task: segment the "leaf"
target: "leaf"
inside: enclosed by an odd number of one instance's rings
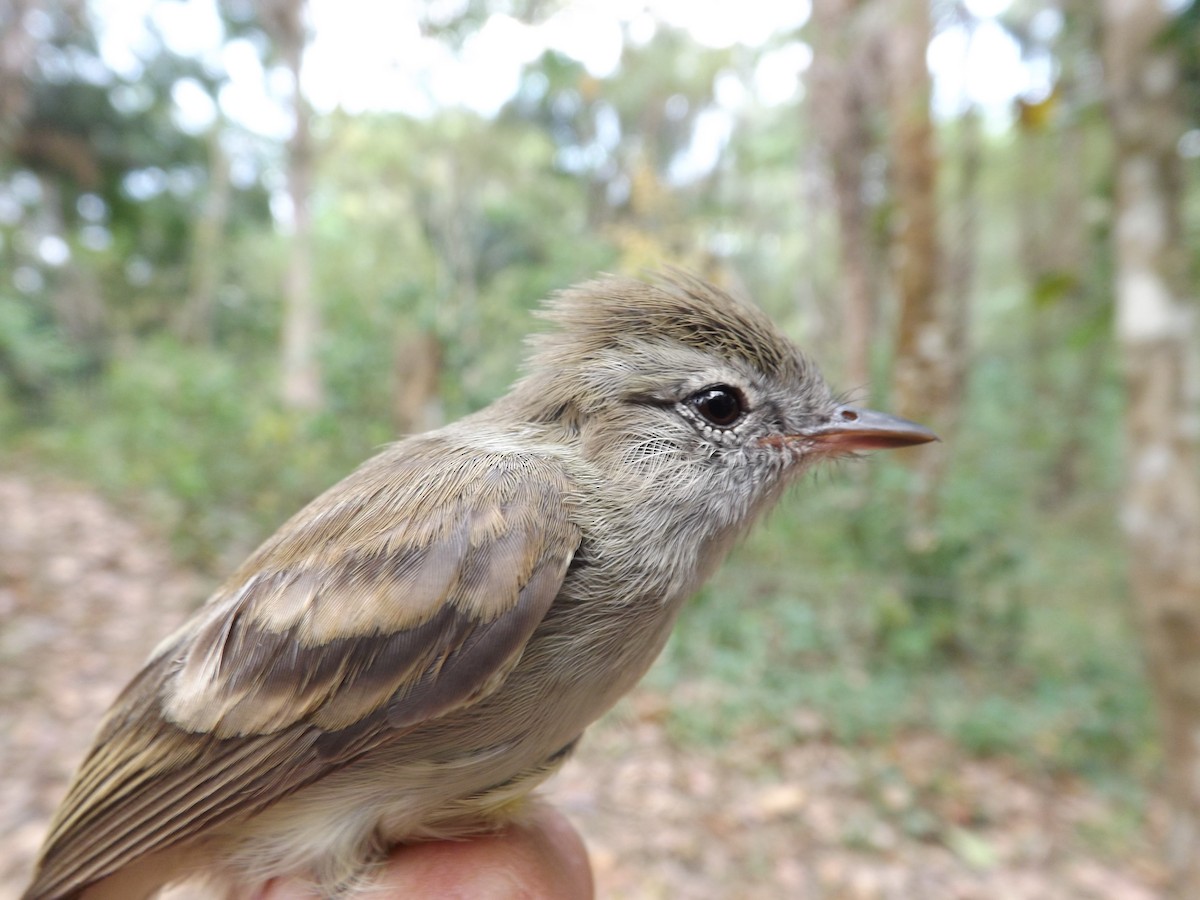
[[[979,869],[988,869],[994,867],[998,862],[998,855],[992,844],[979,835],[964,829],[954,828],[949,830],[946,836],[946,845],[959,857],[974,868]]]

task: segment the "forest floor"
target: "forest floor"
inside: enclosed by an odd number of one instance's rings
[[[910,734],[873,747],[842,747],[824,738],[821,723],[798,711],[795,726],[813,738],[783,748],[767,734],[739,734],[723,745],[679,746],[665,729],[667,703],[703,702],[703,686],[684,685],[672,697],[642,689],[589,732],[575,758],[551,783],[546,793],[580,828],[590,847],[600,898],[1099,898],[1138,900],[1160,896],[1161,873],[1138,823],[1123,823],[1109,799],[1077,778],[1037,778],[1004,759],[975,760],[936,734]],[[156,642],[173,629],[204,593],[204,580],[175,564],[167,547],[89,490],[20,475],[0,474],[0,857],[0,900],[17,897],[52,811],[102,712]]]

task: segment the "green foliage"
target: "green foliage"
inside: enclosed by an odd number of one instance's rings
[[[1181,79],[1185,93],[1190,102],[1182,105],[1190,114],[1192,128],[1200,126],[1200,117],[1196,112],[1200,98],[1200,4],[1193,0],[1186,0],[1179,8],[1174,18],[1158,40],[1178,53],[1181,65]]]
[[[316,220],[322,250],[316,271],[329,325],[329,358],[335,395],[369,398],[377,411],[386,407],[393,347],[383,334],[422,330],[439,337],[445,348],[444,368],[455,375],[442,381],[440,398],[449,414],[458,415],[489,402],[511,381],[532,306],[552,290],[611,266],[614,254],[607,241],[588,232],[582,186],[554,168],[554,147],[543,133],[521,122],[490,123],[467,113],[450,112],[426,123],[394,116],[331,119],[325,139],[328,159],[355,158],[356,166],[331,168]],[[504,153],[483,152],[494,144],[506,148]]]
[[[383,426],[342,429],[333,415],[308,422],[285,414],[274,405],[271,370],[260,363],[242,364],[222,353],[182,346],[170,338],[162,337],[139,344],[129,355],[116,359],[101,379],[64,390],[56,397],[55,412],[59,427],[26,432],[19,444],[46,462],[82,473],[112,495],[145,505],[147,513],[172,535],[182,556],[202,564],[230,565],[273,527],[331,482],[334,473],[345,473],[388,436]]]
[[[671,707],[672,725],[684,735],[719,741],[743,728],[770,725],[781,741],[809,735],[813,712],[829,735],[839,741],[879,743],[908,730],[933,730],[946,734],[976,754],[1016,756],[1029,765],[1052,772],[1075,771],[1102,778],[1147,771],[1154,758],[1150,704],[1137,655],[1129,653],[1117,565],[1081,573],[1079,554],[1109,527],[1078,521],[1073,542],[1064,544],[1041,530],[1014,548],[1021,569],[958,566],[954,601],[963,608],[957,636],[961,651],[952,659],[930,652],[940,620],[896,626],[889,617],[901,601],[907,572],[874,566],[891,551],[848,541],[850,511],[838,507],[839,491],[826,486],[792,502],[765,530],[753,536],[696,602],[684,609],[681,623],[650,683],[666,692],[699,680],[717,685],[699,703],[681,695]],[[1021,592],[1019,628],[990,608],[996,592]],[[873,516],[897,516],[898,509],[876,506]]]
[[[7,294],[0,294],[0,410],[9,402],[25,415],[35,417],[43,413],[47,397],[58,380],[71,376],[81,368],[83,361],[78,349],[65,342],[53,325],[37,314],[33,306]]]

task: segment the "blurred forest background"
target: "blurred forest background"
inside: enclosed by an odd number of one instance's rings
[[[741,860],[683,890],[687,875],[619,874],[630,858],[590,831],[602,883],[618,896],[1200,896],[1200,372],[1196,360],[1196,278],[1200,262],[1200,6],[1187,0],[824,0],[727,4],[497,0],[376,3],[326,0],[0,0],[0,472],[21,482],[82,484],[170,543],[173,565],[210,585],[292,512],[396,435],[435,426],[489,402],[512,380],[539,299],[600,270],[635,274],[676,263],[756,298],[853,398],[932,424],[943,444],[830,469],[803,484],[688,609],[662,660],[589,759],[598,768],[645,727],[654,759],[687,760],[676,794],[709,798],[678,821],[707,821],[724,804],[694,772],[763,800],[739,828],[780,828],[770,859]],[[57,594],[21,595],[11,532],[0,577],[0,655],[5,706],[34,690],[15,657],[57,651],[14,624],[83,602],[68,580]],[[831,838],[815,838],[822,789],[805,781],[836,758],[851,774],[827,815]],[[660,846],[658,856],[710,858],[730,836],[714,826],[691,851]],[[916,867],[954,866],[944,883],[905,881]],[[1029,815],[1059,829],[1006,839]],[[804,846],[822,851],[795,871],[779,861]],[[982,799],[1032,796],[1030,815]],[[817,746],[825,763],[796,762]]]

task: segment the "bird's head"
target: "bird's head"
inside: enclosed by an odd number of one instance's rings
[[[526,376],[515,391],[532,418],[556,425],[578,442],[584,458],[627,491],[687,505],[699,515],[746,518],[816,461],[863,450],[914,445],[937,439],[930,430],[907,420],[845,404],[832,393],[816,366],[788,341],[760,309],[694,277],[673,272],[652,283],[607,277],[561,292],[541,314],[558,327],[534,338]]]

